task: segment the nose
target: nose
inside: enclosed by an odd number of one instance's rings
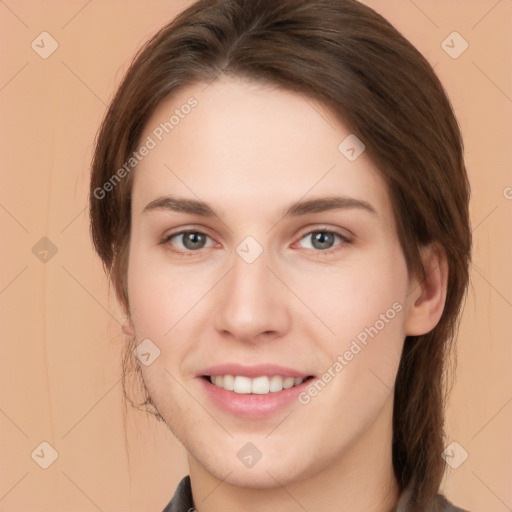
[[[265,251],[255,261],[248,263],[235,252],[233,266],[216,289],[216,301],[217,305],[214,315],[214,325],[218,333],[248,343],[253,343],[268,339],[273,339],[284,335],[290,326],[290,311],[288,307],[290,297],[286,298],[286,288],[280,280],[276,277],[274,269],[270,270]]]

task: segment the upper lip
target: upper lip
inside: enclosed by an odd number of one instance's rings
[[[199,377],[206,376],[233,375],[234,376],[245,376],[250,378],[254,378],[262,376],[272,376],[277,375],[285,377],[305,378],[311,375],[298,370],[274,364],[244,365],[236,363],[224,363],[206,368],[200,371],[197,376]]]

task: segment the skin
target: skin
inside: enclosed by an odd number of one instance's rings
[[[396,231],[389,195],[379,174],[365,152],[352,163],[337,148],[350,131],[322,105],[291,92],[223,76],[208,86],[196,83],[162,102],[147,124],[141,142],[193,95],[199,104],[136,166],[132,195],[132,221],[128,271],[129,320],[124,332],[135,335],[138,342],[147,337],[160,349],[160,355],[150,366],[142,366],[143,379],[161,415],[187,451],[195,508],[200,512],[247,510],[292,512],[306,510],[366,512],[393,511],[400,495],[391,460],[393,391],[405,335],[426,333],[438,323],[445,301],[447,269],[443,252],[427,246],[422,253],[428,277],[421,282],[409,276]],[[206,396],[195,374],[207,366],[227,362],[250,364],[270,362],[296,368],[309,375],[321,376],[348,348],[359,333],[376,322],[396,302],[403,307],[308,405],[296,403],[265,419],[251,420],[220,411]],[[294,201],[340,194],[368,202],[376,210],[374,214],[360,208],[344,208],[283,219],[283,210]],[[218,215],[211,218],[161,209],[143,213],[144,206],[159,197],[171,195],[208,202]],[[250,265],[236,253],[237,246],[250,235],[263,247],[263,253]],[[263,457],[249,469],[239,461],[236,452],[249,441],[261,451]],[[190,249],[181,235],[160,244],[167,237],[186,229],[206,234],[202,248]],[[335,236],[323,246],[316,244],[311,232],[333,229],[348,241]],[[172,249],[189,252],[189,256],[179,256]]]

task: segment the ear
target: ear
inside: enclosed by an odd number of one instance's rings
[[[417,335],[427,334],[436,326],[440,319],[444,308],[447,290],[448,272],[448,264],[444,248],[434,243],[420,249],[425,274],[425,278],[415,278],[411,280],[407,300],[405,327],[405,335]]]
[[[135,336],[135,333],[133,325],[129,317],[127,316],[122,318],[122,330],[124,334],[132,337]]]

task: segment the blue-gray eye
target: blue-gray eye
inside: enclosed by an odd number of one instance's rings
[[[345,237],[335,232],[327,230],[319,230],[317,231],[313,231],[305,235],[301,240],[307,239],[311,240],[311,247],[306,247],[309,248],[325,252],[326,249],[332,249],[335,241],[336,237],[342,242],[346,241]]]
[[[168,236],[164,241],[166,243],[171,243],[171,245],[175,245],[171,241],[174,239],[181,240],[182,247],[178,247],[178,250],[182,248],[189,251],[196,251],[205,247],[206,242],[210,237],[202,232],[196,231],[183,231]]]

